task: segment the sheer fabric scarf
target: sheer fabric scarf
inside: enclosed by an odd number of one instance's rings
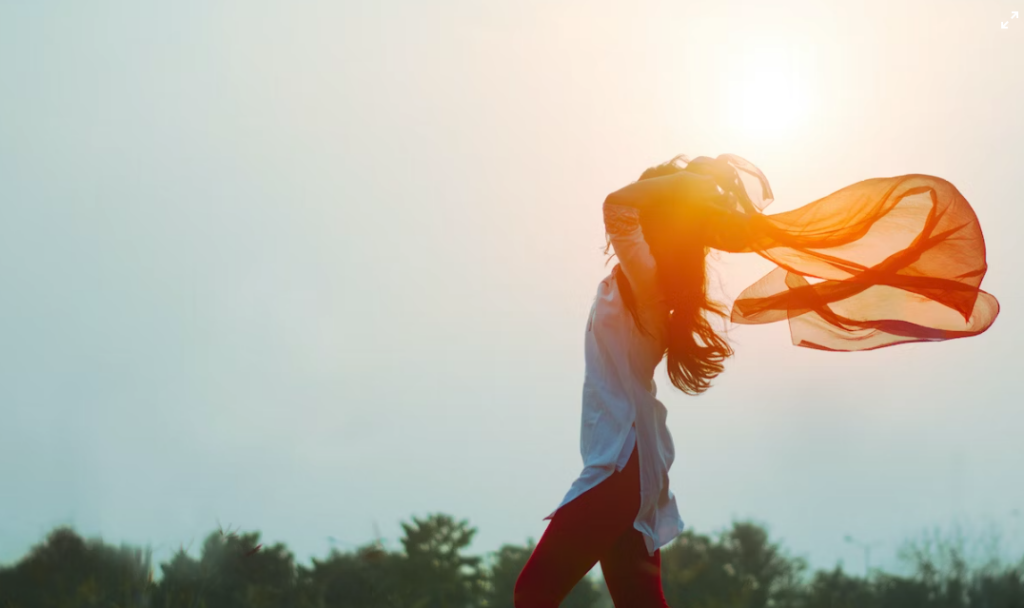
[[[703,221],[704,236],[712,247],[729,252],[754,252],[773,262],[778,267],[742,291],[733,304],[730,319],[738,324],[759,324],[788,320],[794,345],[832,351],[870,350],[906,342],[939,341],[978,335],[989,328],[1000,311],[997,299],[979,287],[987,270],[984,237],[976,215],[966,199],[949,181],[931,175],[915,174],[862,180],[793,210],[769,216],[761,211],[774,200],[767,178],[755,165],[734,154],[723,154],[714,159],[678,157],[692,171],[712,175],[722,189],[733,194],[728,207]]]

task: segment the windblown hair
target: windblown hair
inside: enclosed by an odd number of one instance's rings
[[[655,260],[657,281],[667,301],[670,312],[668,327],[667,354],[667,371],[672,384],[687,394],[698,395],[710,388],[712,380],[724,370],[723,360],[735,354],[726,340],[715,332],[704,313],[712,313],[726,319],[728,313],[724,306],[708,298],[706,257],[710,251],[700,227],[684,220],[679,210],[654,208],[643,211],[640,216],[641,230]],[[641,322],[632,289],[619,263],[612,269],[623,301],[641,332],[651,335]],[[720,178],[722,170],[712,158],[698,157],[686,165],[685,170],[713,176],[720,185],[727,186],[726,180]],[[640,180],[664,176],[683,170],[677,163],[681,156],[649,169],[640,176]],[[607,236],[606,255],[611,245],[611,236]]]

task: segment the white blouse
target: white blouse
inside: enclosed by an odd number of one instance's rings
[[[585,374],[583,386],[580,446],[584,469],[557,508],[543,520],[550,520],[559,508],[606,479],[626,465],[634,446],[638,446],[641,506],[632,526],[643,534],[649,555],[670,542],[684,530],[673,493],[669,489],[668,471],[674,460],[674,444],[666,425],[667,409],[657,398],[653,373],[666,351],[669,308],[655,281],[655,261],[643,236],[637,208],[605,203],[604,208],[605,227],[621,267],[630,283],[641,321],[651,336],[642,334],[622,300],[614,275],[610,274],[599,285],[585,331]]]

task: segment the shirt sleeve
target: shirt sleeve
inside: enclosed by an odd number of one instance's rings
[[[656,281],[656,263],[644,238],[639,218],[639,209],[631,206],[604,203],[603,210],[605,228],[616,255],[638,302],[645,304],[651,303],[660,297],[660,290]]]

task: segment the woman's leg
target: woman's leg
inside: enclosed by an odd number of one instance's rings
[[[635,448],[627,466],[563,506],[555,513],[517,580],[514,593],[514,608],[556,608],[574,587],[632,526],[640,505],[638,459]]]
[[[600,560],[603,575],[614,604],[617,608],[625,607],[648,608],[670,608],[662,592],[660,549],[649,557],[642,533],[631,527]]]

